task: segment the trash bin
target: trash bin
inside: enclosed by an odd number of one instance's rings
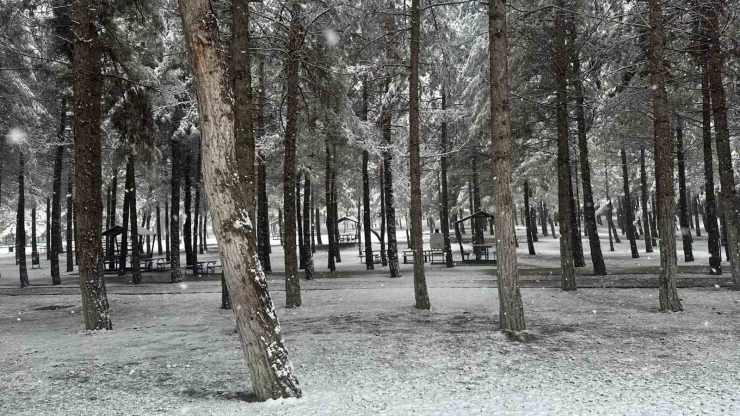
[[[9,247],[8,245],[9,253],[15,252],[14,251],[14,246],[10,245]]]
[[[40,259],[39,252],[37,251],[33,251],[32,254],[32,269],[35,268],[41,268],[40,265]]]

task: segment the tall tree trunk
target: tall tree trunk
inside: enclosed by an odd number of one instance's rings
[[[702,127],[703,149],[705,206],[705,215],[706,219],[705,226],[708,236],[708,240],[710,275],[722,275],[720,248],[720,234],[717,222],[717,209],[714,185],[714,173],[711,128],[711,118],[712,114],[711,103],[711,95],[709,77],[709,70],[707,62],[708,58],[708,48],[704,42],[702,50],[701,67],[702,72],[701,76],[702,98]]]
[[[200,228],[200,216],[201,194],[202,172],[202,150],[200,140],[197,144],[197,157],[195,167],[195,187],[194,212],[192,226],[192,238],[193,240],[191,257],[192,255],[193,264],[197,266],[198,260],[198,239]]]
[[[643,217],[645,242],[645,246],[646,253],[653,253],[652,242],[652,233],[649,219],[648,204],[648,190],[646,166],[645,153],[645,146],[643,145],[640,152],[640,166],[641,194],[641,202]]]
[[[288,46],[288,52],[286,57],[287,83],[286,99],[287,103],[287,119],[283,144],[284,148],[283,179],[284,221],[285,225],[284,234],[286,301],[286,308],[293,308],[301,306],[300,282],[297,275],[296,238],[296,196],[295,192],[296,172],[296,147],[299,82],[299,52],[302,46],[303,38],[303,30],[301,18],[302,5],[296,0],[291,0],[291,19]]]
[[[172,155],[171,178],[170,182],[171,194],[169,217],[170,246],[171,278],[171,283],[177,283],[182,282],[182,272],[180,268],[180,242],[179,227],[180,195],[181,175],[182,171],[180,159],[181,155],[180,145],[179,141],[170,139],[170,144]]]
[[[529,255],[534,255],[536,254],[533,242],[534,242],[532,230],[532,224],[531,220],[529,199],[530,193],[528,180],[525,180],[524,185],[524,201],[525,219],[527,240]]]
[[[398,252],[396,232],[395,194],[393,188],[393,171],[392,126],[392,107],[391,100],[387,100],[382,107],[381,121],[383,136],[383,141],[385,145],[383,149],[383,171],[384,177],[383,181],[385,205],[385,217],[387,236],[387,257],[391,279],[401,277],[398,258]],[[390,65],[396,58],[391,38],[387,36],[385,44],[385,65]],[[384,94],[389,93],[393,75],[387,66],[384,70]],[[387,34],[395,31],[394,16],[389,12],[385,17],[385,28]],[[389,6],[393,8],[392,2]]]
[[[610,249],[611,253],[615,251],[613,237],[617,236],[616,230],[613,223],[613,206],[611,200],[609,191],[609,187],[608,166],[605,166],[605,182],[607,206],[607,224],[609,239]]]
[[[700,228],[700,213],[699,206],[700,208],[699,199],[699,195],[694,195],[692,202],[692,211],[694,215],[694,225],[696,232],[696,237],[700,237],[702,236]]]
[[[125,273],[127,263],[129,238],[130,222],[130,207],[131,189],[133,185],[133,170],[128,170],[128,164],[127,162],[125,173],[124,193],[123,210],[123,214],[121,240],[121,249],[119,255],[119,270],[118,275],[122,277]]]
[[[311,227],[310,223],[311,215],[310,199],[311,193],[311,186],[310,175],[307,171],[304,175],[303,215],[303,228],[302,226],[303,234],[304,266],[305,278],[312,281],[315,277],[314,270],[314,265],[310,242]]]
[[[566,42],[565,17],[564,13],[565,4],[564,0],[556,0],[555,41],[556,52],[554,69],[557,86],[556,111],[558,150],[557,164],[558,168],[559,209],[560,243],[560,250],[562,277],[562,289],[568,291],[577,289],[573,259],[571,228],[571,177],[569,143],[567,81],[569,54]]]
[[[267,181],[266,162],[264,153],[260,153],[257,158],[258,168],[258,174],[257,178],[258,188],[257,224],[258,234],[258,250],[260,263],[264,273],[271,273],[270,250],[270,230],[267,191]],[[258,108],[256,120],[258,135],[263,138],[265,132],[265,126],[264,117],[266,98],[266,88],[264,59],[261,59],[259,65]]]
[[[335,248],[334,255],[336,263],[341,263],[341,253],[339,243],[340,239],[340,235],[338,222],[339,218],[338,203],[338,187],[336,182],[337,172],[336,164],[333,164],[332,179],[332,195],[334,228],[334,246]],[[336,143],[333,148],[334,161],[337,159]]]
[[[296,190],[295,196],[296,200],[296,219],[298,238],[299,265],[299,269],[302,270],[305,268],[305,253],[304,234],[302,217],[301,212],[302,201],[301,196],[301,179],[302,173],[298,172],[296,176],[295,184]]]
[[[335,243],[334,239],[336,234],[334,230],[335,224],[333,209],[333,193],[332,189],[333,185],[333,180],[332,176],[333,168],[333,156],[329,142],[328,132],[325,138],[326,164],[325,177],[325,195],[326,209],[327,213],[325,218],[327,230],[328,258],[328,269],[332,272],[336,270],[335,259]]]
[[[711,105],[714,122],[721,189],[719,201],[727,223],[727,229],[728,245],[730,253],[729,257],[731,268],[733,284],[733,289],[740,290],[740,223],[735,207],[736,194],[732,161],[732,153],[729,138],[726,98],[723,84],[722,75],[725,65],[719,38],[719,30],[718,8],[724,7],[724,1],[719,1],[706,7],[706,14],[708,22],[707,32],[709,43],[708,57],[709,69],[708,74],[711,97]]]
[[[165,228],[165,258],[167,262],[171,261],[170,238],[170,227],[169,225],[171,221],[166,219],[164,222]],[[169,206],[169,202],[165,200],[165,207],[164,209],[165,215],[169,216],[170,214]]]
[[[316,207],[315,212],[315,216],[316,232],[317,242],[319,245],[323,245],[322,238],[321,224],[320,217],[320,209]]]
[[[183,200],[185,219],[182,227],[185,253],[186,257],[186,266],[194,266],[192,255],[191,215],[192,193],[192,153],[191,146],[189,143],[185,152],[185,162],[183,170],[184,182],[184,202]]]
[[[158,256],[161,256],[163,252],[161,235],[162,231],[161,222],[161,210],[158,202],[156,205],[156,216],[155,220],[156,222],[157,244],[157,252]]]
[[[634,215],[631,204],[632,200],[630,193],[629,179],[627,162],[625,149],[622,146],[621,151],[621,155],[623,179],[624,205],[625,219],[625,225],[628,239],[629,239],[632,258],[639,258],[639,254],[636,242],[634,220]]]
[[[67,179],[67,214],[66,218],[67,222],[66,237],[66,272],[73,272],[75,263],[74,260],[75,251],[79,250],[75,236],[74,208],[73,197],[74,178],[71,163],[70,166]],[[73,240],[75,244],[75,248],[73,250]],[[102,224],[102,214],[101,216],[101,226]],[[102,207],[102,200],[100,206]]]
[[[497,284],[499,296],[499,326],[503,331],[519,331],[525,329],[523,305],[519,288],[516,246],[516,236],[512,216],[513,200],[510,187],[511,173],[511,158],[509,86],[508,56],[509,52],[507,35],[506,0],[491,0],[488,7],[489,27],[489,79],[491,103],[490,132],[492,143],[492,160],[494,179],[494,202],[496,210],[495,220],[497,237],[496,242],[498,256],[497,273]]]
[[[137,223],[137,209],[135,171],[135,157],[133,153],[129,155],[127,166],[127,178],[130,174],[131,180],[131,185],[128,189],[129,193],[129,214],[130,218],[129,221],[131,229],[131,257],[132,279],[133,284],[141,284],[141,276],[139,258],[140,252]]]
[[[369,152],[365,149],[362,150],[362,169],[363,191],[363,219],[365,242],[365,256],[366,270],[374,270],[374,263],[371,236],[370,196],[370,192],[368,166]],[[363,96],[366,97],[367,86],[363,82]],[[364,108],[367,109],[367,101],[364,99]],[[363,118],[366,119],[366,112],[363,111]]]
[[[543,236],[548,236],[547,225],[546,217],[547,219],[546,207],[545,203],[541,200],[539,204],[540,208],[540,223],[542,228],[542,232]]]
[[[51,200],[47,196],[46,201],[46,231],[47,237],[45,243],[46,246],[47,260],[50,260],[50,240],[49,235],[50,237],[51,213]]]
[[[690,228],[690,214],[688,210],[688,205],[686,185],[685,160],[683,141],[683,122],[681,116],[676,114],[676,150],[679,175],[679,216],[680,230],[682,237],[684,256],[685,262],[694,262],[692,246],[692,240]]]
[[[673,157],[674,153],[670,122],[671,113],[666,92],[666,71],[664,65],[665,34],[663,24],[663,0],[649,0],[650,18],[650,35],[649,60],[650,64],[651,92],[653,107],[654,127],[653,125],[655,163],[657,190],[659,200],[658,215],[660,242],[661,265],[659,279],[659,300],[660,310],[677,311],[682,310],[676,287],[677,273],[676,246],[674,223],[674,213],[675,209],[673,177]]]
[[[55,153],[54,168],[53,172],[52,209],[51,230],[47,229],[47,238],[51,238],[51,275],[53,285],[61,285],[59,265],[59,253],[62,247],[61,224],[61,209],[62,175],[64,148],[64,134],[66,127],[66,99],[63,98],[61,102],[60,123],[57,133],[58,143]]]
[[[600,276],[607,275],[607,271],[604,261],[597,228],[594,202],[591,181],[591,174],[584,108],[584,99],[585,101],[580,68],[581,63],[578,50],[574,50],[572,55],[574,92],[575,96],[578,145],[583,191],[583,212],[586,232],[589,238],[589,244],[594,275]],[[575,38],[576,31],[574,29],[571,35]]]
[[[571,234],[573,258],[575,267],[585,267],[585,260],[583,250],[582,241],[580,233],[579,217],[578,198],[577,196],[572,194],[573,190],[573,185],[571,185]],[[577,180],[573,181],[577,184]]]
[[[386,213],[385,209],[386,205],[385,196],[385,182],[384,163],[379,163],[379,182],[380,204],[380,218],[381,222],[379,236],[381,263],[382,266],[388,266],[388,259],[386,247]]]
[[[113,228],[116,224],[117,197],[118,177],[118,169],[115,169],[111,185],[111,198],[110,217],[110,221],[109,228]],[[109,269],[113,270],[115,267],[115,260],[112,259],[115,253],[116,239],[114,235],[111,239],[107,254],[111,259],[109,263]]]
[[[440,201],[440,219],[444,242],[445,258],[445,263],[448,268],[454,267],[454,262],[452,254],[450,234],[450,229],[448,191],[447,171],[448,167],[447,150],[447,116],[445,113],[441,126],[441,147],[440,168],[441,172]],[[447,109],[446,102],[446,88],[444,85],[442,89],[441,106],[444,113]]]
[[[204,153],[204,183],[213,217],[212,224],[218,240],[231,305],[237,321],[237,327],[245,357],[251,373],[253,393],[258,400],[262,400],[302,396],[285,347],[265,277],[258,264],[255,240],[248,208],[253,202],[246,197],[250,191],[246,187],[234,182],[232,172],[239,172],[232,108],[223,93],[228,90],[218,43],[217,27],[210,3],[205,0],[184,0],[179,4],[196,84]],[[291,212],[287,220],[296,216]]]
[[[415,308],[420,309],[430,309],[430,302],[426,284],[423,256],[422,221],[421,190],[420,130],[419,109],[419,47],[421,40],[421,17],[420,0],[412,0],[411,5],[410,69],[409,84],[409,139],[408,143],[410,158],[409,162],[410,196],[410,203],[412,230],[415,242],[414,247],[414,276]]]
[[[31,243],[32,255],[38,251],[37,245],[36,222],[36,213],[37,207],[35,204],[32,208],[31,215]]]
[[[78,253],[81,257],[79,264],[79,271],[82,299],[82,311],[86,329],[90,330],[103,329],[112,330],[112,324],[108,312],[108,303],[103,276],[102,249],[100,234],[102,226],[102,202],[101,198],[102,178],[101,140],[102,64],[102,46],[98,33],[100,26],[100,17],[104,12],[103,3],[99,0],[81,0],[74,3],[74,31],[75,35],[74,54],[74,123],[75,187],[77,191],[74,205],[78,211],[75,216],[80,229]]]
[[[19,157],[18,182],[18,197],[17,208],[16,231],[16,256],[19,266],[20,285],[23,288],[30,286],[27,269],[26,256],[26,243],[25,220],[25,155],[21,150]]]

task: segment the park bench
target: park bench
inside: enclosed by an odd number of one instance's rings
[[[381,260],[380,253],[377,253],[373,252],[372,254],[373,260],[373,264],[380,264]],[[361,264],[365,264],[366,258],[365,254],[361,249],[358,256],[360,259]]]
[[[166,258],[157,258],[156,261],[156,266],[157,270],[164,271],[170,266],[171,262],[166,260]]]

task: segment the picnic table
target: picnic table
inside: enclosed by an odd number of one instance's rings
[[[445,249],[432,249],[422,250],[423,260],[424,263],[431,262],[431,264],[436,264],[435,259],[438,255],[440,259],[439,263],[445,263]],[[413,264],[413,256],[414,250],[403,250],[403,264]]]
[[[482,260],[489,261],[489,249],[493,247],[493,245],[491,244],[472,244],[472,246],[476,255],[476,260]]]
[[[354,234],[342,234],[339,239],[339,243],[348,242],[355,242],[356,240],[356,235]]]
[[[187,266],[186,271],[189,269],[200,274],[214,274],[216,269],[223,267],[214,260],[210,260],[208,261],[199,261],[193,266]]]

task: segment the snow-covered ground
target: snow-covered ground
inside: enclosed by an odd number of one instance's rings
[[[608,253],[608,241],[602,240],[611,274],[608,279],[579,276],[580,290],[572,294],[558,290],[556,241],[541,236],[537,256],[528,257],[524,243],[520,249],[524,302],[529,334],[526,342],[510,341],[498,332],[498,302],[493,268],[466,266],[449,269],[439,265],[427,265],[432,311],[414,310],[411,265],[402,266],[404,278],[387,279],[387,267],[366,273],[352,249],[345,250],[337,272],[302,284],[303,307],[285,310],[280,249],[273,246],[274,273],[268,278],[287,346],[305,396],[301,399],[249,403],[250,384],[230,311],[220,310],[220,283],[215,277],[190,277],[184,285],[166,284],[168,274],[145,275],[145,284],[134,287],[124,278],[107,279],[114,331],[95,333],[85,332],[81,320],[79,290],[75,274],[63,276],[63,286],[49,287],[48,266],[32,273],[32,288],[17,289],[17,273],[11,257],[0,257],[0,415],[131,415],[186,414],[195,415],[478,414],[740,414],[740,294],[727,290],[728,274],[716,279],[704,275],[706,242],[695,241],[696,266],[686,266],[679,251],[683,286],[705,286],[679,289],[686,312],[671,314],[658,312],[655,275],[659,254],[633,261],[626,240],[615,253]],[[318,252],[316,270],[325,271],[326,254]]]

